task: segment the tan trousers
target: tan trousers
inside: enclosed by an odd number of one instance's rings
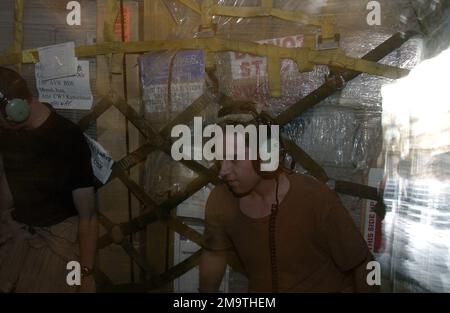
[[[31,228],[14,220],[11,216],[11,211],[1,212],[0,219],[0,292],[76,292],[76,287],[67,285],[66,278],[69,272],[66,268],[68,261],[79,261],[79,246],[77,241],[78,227],[78,217],[71,217],[60,223],[49,227],[37,227]]]

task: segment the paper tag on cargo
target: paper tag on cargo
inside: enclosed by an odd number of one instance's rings
[[[89,61],[78,61],[77,66],[76,75],[63,78],[47,80],[43,79],[42,72],[43,67],[41,63],[37,63],[35,67],[35,72],[37,88],[39,95],[39,101],[48,103],[57,109],[72,109],[87,110],[91,109],[93,101],[93,97],[90,86],[89,69]]]
[[[75,47],[74,42],[64,43],[50,46],[42,47],[37,49],[39,54],[39,62],[41,65],[41,77],[43,80],[59,78],[75,75],[77,72],[77,68],[78,64],[77,59],[75,56]]]
[[[100,144],[88,136],[89,135],[84,134],[87,140],[87,142],[91,151],[91,162],[93,170],[95,177],[104,184],[107,182],[112,172],[111,168],[114,162],[110,153],[103,148]]]

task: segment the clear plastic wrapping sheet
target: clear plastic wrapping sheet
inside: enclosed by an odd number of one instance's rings
[[[270,97],[267,73],[267,63],[266,59],[235,52],[216,54],[216,74],[221,92],[236,99],[256,101],[262,104],[265,109],[276,115],[323,84],[328,73],[327,66],[316,66],[312,72],[300,73],[295,62],[288,60],[283,60],[281,68],[281,80],[282,96],[277,98]],[[366,5],[351,0],[330,2],[328,9],[336,14],[336,32],[341,33],[341,48],[348,56],[361,57],[387,39],[399,29],[401,11],[405,6],[406,1],[381,1],[384,16],[382,26],[372,27],[368,26],[366,20],[367,10]],[[221,38],[243,40],[264,43],[269,43],[284,47],[302,47],[304,34],[318,33],[316,28],[299,23],[290,22],[275,18],[241,18],[218,16],[213,19],[217,27],[217,36]],[[335,95],[324,101],[323,104],[339,104],[349,106],[380,107],[380,88],[388,79],[363,74],[348,84],[339,97]],[[302,1],[281,0],[273,2],[275,7],[288,11],[300,11],[312,16],[320,15],[326,1]],[[165,2],[175,20],[181,25],[190,23],[187,29],[194,29],[201,24],[200,14],[187,18],[183,15],[193,11],[175,0]],[[386,64],[404,66],[414,57],[417,47],[405,45],[401,52],[384,60]],[[260,5],[260,0],[216,0],[214,4],[237,7],[252,7]],[[193,38],[197,34],[192,33]]]
[[[176,26],[174,28],[168,39],[178,39],[187,38],[187,39],[195,37],[198,31],[199,25],[201,24],[201,20],[200,15],[192,10],[186,6],[182,5],[179,1],[173,0],[162,0],[162,1],[171,15],[174,22]],[[201,4],[201,1],[197,0],[197,3]]]
[[[219,82],[219,88],[222,93],[234,99],[253,101],[262,104],[264,110],[271,112],[275,116],[322,85],[328,72],[327,66],[317,66],[312,72],[304,73],[300,73],[296,64],[290,60],[283,61],[281,68],[281,80],[282,94],[280,98],[270,97],[268,77],[265,71],[267,64],[265,58],[254,57],[233,52],[225,52],[227,53],[218,54],[216,59],[217,69],[216,75]]]
[[[144,187],[146,191],[152,198],[152,199],[158,203],[162,202],[170,197],[183,192],[189,182],[193,179],[197,177],[197,174],[180,163],[173,161],[171,157],[163,152],[159,151],[155,151],[148,156],[145,167],[146,168],[145,172],[146,174],[143,178]]]
[[[316,89],[325,82],[325,78],[329,69],[325,66],[316,66],[312,72],[303,73],[299,72],[297,64],[290,60],[283,60],[281,67],[281,86],[282,96],[277,98],[270,97],[267,72],[267,62],[265,58],[257,57],[235,52],[228,52],[217,55],[216,59],[219,87],[221,92],[235,99],[255,101],[263,105],[264,109],[276,115]],[[302,24],[284,21],[276,18],[250,18],[246,19],[225,17],[218,17],[216,21],[218,25],[218,36],[227,38],[273,44],[283,47],[303,47],[304,34],[310,34],[316,32],[312,28]],[[289,11],[300,11],[312,14],[320,12],[322,3],[317,1],[275,1],[273,6]],[[244,6],[254,6],[261,3],[257,1],[219,1],[223,5],[232,5],[236,7]]]
[[[381,116],[379,112],[367,112],[329,106],[327,107],[318,107],[307,112],[284,128],[287,135],[308,153],[315,161],[324,166],[330,166],[343,167],[355,170],[360,169],[365,169],[376,159],[381,148]]]
[[[214,16],[212,21],[215,25],[217,36],[221,38],[240,40],[246,40],[249,34],[253,35],[252,40],[255,40],[279,37],[288,34],[303,33],[298,31],[305,28],[310,29],[311,27],[286,21],[280,19],[262,18],[243,18],[220,16]],[[169,38],[192,38],[206,36],[212,35],[207,31],[203,33],[200,27],[202,22],[200,15],[178,1],[174,0],[162,0],[177,25]],[[232,1],[216,0],[215,4],[226,6],[238,7],[249,6],[256,6],[260,4],[260,0],[230,0]],[[294,1],[280,1],[280,6],[276,6],[286,9],[299,7]],[[200,5],[203,1],[197,0],[195,2]],[[309,6],[314,7],[310,11],[315,12],[315,5]]]
[[[177,51],[155,52],[146,53],[139,58],[142,97],[143,99],[145,112],[159,130],[178,114],[186,108],[205,91],[205,63],[204,52],[201,50],[175,50]]]
[[[159,131],[180,113],[205,92],[205,59],[203,50],[176,50],[172,51],[144,53],[139,59],[140,79],[145,118],[151,123],[155,130]],[[144,182],[145,189],[156,201],[161,202],[171,196],[184,190],[188,182],[197,176],[194,172],[162,152],[158,151],[150,154],[147,159]]]
[[[274,38],[302,33],[318,33],[318,28],[301,21],[297,22],[287,21],[273,17],[257,17],[247,18],[220,16],[214,16],[212,20],[216,28],[218,36],[223,38],[247,40],[251,35],[250,40],[257,40]],[[293,0],[275,0],[273,4],[275,8],[290,12],[303,12],[306,16],[314,18],[324,13],[326,7],[326,13],[335,13],[335,19],[336,31],[341,32],[345,29],[375,29],[367,23],[367,16],[370,12],[367,8],[367,2],[351,0],[330,1],[326,0],[307,0],[303,1]],[[177,26],[171,37],[182,38],[190,38],[202,35],[198,31],[201,24],[201,16],[177,0],[163,0]],[[376,26],[376,30],[385,29],[389,30],[393,33],[406,27],[401,28],[401,17],[402,11],[408,4],[408,0],[391,1],[387,0],[379,0],[382,11],[382,24]],[[256,7],[261,4],[261,0],[214,0],[214,5],[233,7]],[[411,27],[415,20],[409,18],[407,27]],[[194,0],[197,4],[201,5],[202,0]]]
[[[364,74],[346,84],[344,89],[318,104],[319,109],[313,109],[286,127],[287,134],[307,151],[319,164],[355,169],[366,169],[378,157],[381,146],[380,136],[381,132],[381,102],[380,87],[391,80]],[[227,52],[216,55],[216,74],[221,92],[236,99],[254,101],[263,104],[263,108],[275,116],[323,84],[328,73],[327,66],[316,66],[312,72],[300,73],[295,63],[289,60],[284,60],[281,67],[282,77],[282,98],[273,98],[269,96],[268,78],[265,72],[267,66],[266,59],[235,52]],[[277,19],[255,18],[246,19],[225,17],[216,17],[214,21],[218,26],[218,36],[223,38],[267,42],[287,47],[299,47],[303,45],[303,34],[311,31],[303,26]],[[394,31],[395,19],[389,24],[375,30],[354,21],[349,22],[344,18],[337,18],[337,25],[341,35],[341,46],[345,53],[354,57],[361,57],[390,37]],[[383,59],[382,63],[409,68],[416,63],[420,57],[420,42],[410,41],[397,51]],[[200,16],[185,15],[190,9],[175,1],[165,1],[177,23],[184,26],[188,23],[193,26],[186,27],[189,31],[195,29],[194,24],[200,24]],[[298,1],[275,1],[275,6],[287,10],[305,9]],[[233,1],[218,1],[219,4],[238,7],[259,5],[260,1]],[[347,7],[359,8],[354,2],[346,1],[344,5],[331,8],[340,14],[344,14]],[[317,2],[309,1],[304,3],[308,10],[317,12],[321,6]],[[356,23],[361,27],[356,29],[347,27]]]
[[[385,291],[449,291],[450,251],[446,242],[450,238],[448,218],[450,210],[448,204],[450,183],[442,168],[448,168],[448,156],[435,157],[429,165],[430,171],[441,173],[439,188],[418,179],[409,180],[391,176],[386,185],[385,198],[388,210],[383,226],[383,252],[376,257],[382,265],[383,287]],[[345,87],[284,127],[285,133],[317,161],[332,178],[366,184],[367,170],[375,165],[382,148],[382,110],[381,87],[392,80],[361,73],[356,79],[346,83]],[[267,76],[265,72],[267,65],[264,59],[232,52],[216,54],[216,74],[221,92],[236,99],[256,101],[275,116],[323,84],[328,74],[327,66],[316,66],[311,73],[300,73],[293,61],[284,61],[281,68],[282,98],[270,98]],[[405,0],[396,1],[382,0],[383,26],[369,27],[366,22],[367,9],[365,1],[344,0],[333,2],[332,11],[336,13],[336,29],[341,35],[341,47],[347,55],[360,58],[400,30],[417,29],[417,21],[413,19],[402,25],[402,16],[411,1]],[[212,20],[217,26],[217,36],[224,39],[271,43],[286,47],[302,47],[302,36],[318,32],[313,27],[272,18],[248,18],[216,17]],[[181,191],[196,174],[159,152],[151,155],[147,162],[146,190],[161,202],[171,194]],[[163,0],[177,25],[170,38],[195,38],[209,35],[199,32],[201,16],[175,0]],[[410,69],[419,63],[423,57],[423,41],[414,38],[384,58],[381,63]],[[318,14],[324,1],[275,0],[274,5],[278,8],[292,11],[297,10]],[[355,197],[341,196],[342,201],[358,226],[361,220],[360,209],[363,205],[362,200]],[[216,0],[218,4],[238,7],[260,5],[260,0]],[[148,118],[158,122],[168,122],[173,116],[163,119],[155,112],[146,114]],[[209,115],[210,121],[214,121],[215,104]],[[161,114],[168,111],[163,104]],[[413,164],[405,164],[408,172]],[[428,5],[431,1],[420,1]]]
[[[340,93],[340,97],[339,101],[340,105],[354,107],[358,108],[362,107],[382,111],[381,87],[394,81],[393,80],[366,74],[362,74],[346,84],[345,88]],[[381,60],[380,63],[397,67],[411,69],[421,61],[422,57],[422,40],[415,38],[405,43],[402,47],[391,53]],[[355,42],[364,42],[364,38],[370,38],[378,44],[387,39],[390,35],[382,34],[377,34],[365,32],[358,32],[353,38]],[[359,49],[365,54],[374,48],[366,46],[365,50]],[[354,51],[362,46],[361,45],[354,48],[349,45],[349,51]]]
[[[364,200],[361,199],[356,197],[344,195],[342,194],[338,194],[339,197],[342,203],[352,218],[356,226],[359,228],[361,227],[361,208],[362,208],[364,204]],[[348,181],[348,179],[345,180]]]
[[[436,55],[441,51],[446,49],[450,43],[450,38],[448,31],[450,28],[450,2],[446,0],[445,1],[431,0],[412,0],[403,6],[400,15],[400,30],[404,32],[408,30],[413,30],[423,35],[426,39],[425,45],[427,49],[425,51],[425,58],[429,58]]]
[[[450,50],[446,50],[434,58],[422,62],[405,78],[390,86],[391,92],[384,93],[384,114],[386,158],[388,182],[384,197],[388,210],[384,223],[384,238],[385,246],[379,259],[390,275],[388,279],[392,282],[392,291],[419,292],[448,292],[450,288],[450,172],[448,171],[450,150],[449,131],[450,119],[447,84],[442,75],[450,62]]]
[[[436,178],[441,180],[446,179],[450,179],[450,151],[443,153],[441,153],[434,155],[428,163],[428,169],[427,174],[436,177]]]
[[[319,87],[324,83],[329,72],[327,66],[316,66],[312,72],[300,73],[296,64],[290,60],[284,60],[281,67],[282,79],[282,96],[278,98],[269,97],[268,77],[261,72],[266,69],[266,62],[264,58],[253,57],[233,52],[228,52],[217,55],[217,75],[221,92],[231,97],[244,100],[251,100],[263,104],[267,110],[276,115],[283,111]],[[367,74],[362,74],[346,84],[343,89],[320,103],[320,105],[340,105],[360,109],[381,110],[381,87],[385,84],[392,82],[392,80]],[[367,31],[350,31],[342,42],[342,46],[349,56],[361,57],[389,38],[392,34],[372,32]],[[399,49],[382,59],[381,63],[406,68],[411,68],[419,62],[421,57],[421,40],[415,39],[409,41]],[[301,36],[288,36],[273,41],[280,44],[284,41],[294,42],[300,47],[302,43]]]
[[[318,162],[324,166],[334,166],[360,170],[364,170],[373,165],[381,150],[381,86],[392,80],[363,74],[347,83],[343,89],[317,105],[318,109],[313,109],[286,127],[289,136],[307,151]],[[262,105],[263,109],[275,116],[313,91],[323,84],[329,72],[327,66],[316,66],[312,72],[300,73],[294,61],[284,60],[281,66],[282,96],[278,98],[270,97],[268,82],[266,59],[236,52],[224,52],[216,55],[216,75],[220,92],[235,99],[255,101]],[[338,4],[334,2],[329,10],[336,13],[336,28],[341,35],[341,47],[348,56],[361,57],[390,37],[396,30],[405,1],[391,2],[382,0],[383,10],[390,15],[384,18],[382,27],[368,27],[365,20],[354,17],[367,11],[366,7],[354,1],[342,1]],[[315,31],[300,23],[293,23],[274,18],[236,18],[219,16],[214,18],[214,22],[217,26],[217,35],[222,38],[254,41],[274,44],[285,47],[302,47],[304,35]],[[194,37],[198,35],[195,31],[201,23],[200,15],[175,0],[163,1],[179,26],[188,32],[175,35],[179,37]],[[411,40],[400,49],[392,53],[381,61],[386,64],[409,68],[416,64],[420,58],[421,43],[417,40]],[[321,13],[323,1],[301,1],[280,0],[273,3],[275,7],[290,11],[297,10],[313,15]],[[261,0],[217,0],[216,4],[238,7],[259,5]],[[169,111],[162,100],[161,112]],[[181,97],[184,101],[190,97]]]
[[[377,258],[382,265],[382,271],[387,275],[386,279],[390,281],[392,289],[388,291],[401,292],[448,292],[450,288],[450,250],[448,240],[450,236],[450,224],[449,220],[450,212],[450,178],[443,180],[416,177],[410,178],[404,178],[396,176],[389,176],[384,196],[388,211],[383,226],[383,252]]]
[[[367,2],[351,0],[306,0],[302,1],[294,0],[273,0],[273,7],[279,9],[289,12],[295,11],[304,13],[308,17],[316,17],[324,13],[332,13],[336,15],[336,24],[338,27],[355,28],[355,26],[368,26],[367,19],[367,15],[371,12],[367,8]],[[383,16],[382,26],[388,28],[399,27],[401,20],[401,15],[406,7],[408,7],[410,0],[404,0],[392,1],[388,0],[379,0]],[[188,11],[194,12],[190,8],[175,0],[162,0],[172,15],[175,22],[179,25],[184,25],[188,22],[192,25],[201,23],[199,14],[194,15],[190,15]],[[213,21],[219,28],[231,25],[237,26],[247,25],[253,21],[257,20],[260,25],[267,24],[268,19],[273,26],[281,19],[276,18],[263,18],[257,17],[249,18],[245,18],[221,16],[214,16]],[[242,7],[257,7],[261,5],[261,0],[214,0],[213,4],[221,6],[233,7],[237,8]],[[287,22],[293,25],[297,25],[304,24],[303,20],[298,22]],[[202,0],[192,0],[201,6]],[[410,19],[407,23],[411,24],[414,19]]]
[[[382,110],[381,87],[393,80],[373,76],[366,74],[363,74],[351,81],[339,92],[318,104],[316,108],[309,111],[301,117],[293,122],[286,128],[290,137],[294,140],[320,164],[325,166],[330,165],[353,169],[364,170],[373,165],[381,152],[382,142],[382,131],[381,114]],[[407,68],[411,68],[421,61],[422,41],[417,38],[409,41],[400,48],[382,59],[381,63]],[[350,36],[351,40],[342,43],[348,47],[348,51],[352,51],[357,54],[363,55],[388,38],[388,34],[359,31]],[[365,41],[366,45],[358,44]],[[276,109],[272,105],[272,112]]]
[[[298,23],[270,17],[258,17],[246,18],[219,16],[215,16],[213,21],[217,26],[217,35],[223,38],[241,40],[258,40],[282,37],[288,35],[295,35],[306,31],[311,32],[315,29],[302,23]],[[304,1],[280,0],[274,2],[274,7],[288,11],[301,11],[305,13],[315,14],[321,10],[319,4],[324,0],[316,1]],[[244,7],[255,7],[261,4],[261,0],[218,0],[216,3],[223,6]]]

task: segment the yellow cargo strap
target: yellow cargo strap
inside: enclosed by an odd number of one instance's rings
[[[22,51],[23,39],[23,20],[24,0],[15,0],[14,17],[14,36],[13,43],[6,49],[6,53],[12,56],[7,60],[11,62],[8,64],[16,64],[18,72],[20,72],[22,63],[20,59],[20,52]],[[16,54],[17,56],[12,57]]]
[[[241,41],[224,40],[212,37],[213,38],[207,38],[129,42],[106,42],[93,45],[76,47],[75,50],[77,57],[89,57],[99,55],[135,53],[140,53],[157,50],[198,49],[202,49],[209,53],[214,52],[214,53],[230,51],[235,51],[252,54],[268,58],[269,80],[270,93],[274,96],[280,95],[281,91],[279,71],[282,59],[290,59],[295,61],[299,66],[299,70],[303,72],[311,71],[314,65],[327,65],[348,70],[351,70],[394,79],[400,78],[408,74],[408,70],[351,57],[347,56],[339,49],[316,51],[306,47],[296,48],[283,48],[272,45]],[[18,54],[0,56],[0,65],[19,63],[20,59]],[[39,59],[37,55],[32,49],[22,53],[22,63],[35,62]]]
[[[115,35],[115,26],[117,18],[119,14],[120,10],[117,0],[107,0],[106,5],[104,27],[104,42],[117,42],[117,39]],[[121,74],[122,72],[123,59],[124,55],[123,52],[120,51],[116,53],[112,52],[110,56],[110,70],[112,74]]]

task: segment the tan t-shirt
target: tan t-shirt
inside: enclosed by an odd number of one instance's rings
[[[288,178],[290,182],[290,189],[279,206],[276,223],[276,241],[278,284],[280,292],[330,292],[353,291],[353,284],[351,270],[366,260],[371,255],[365,242],[350,216],[339,200],[338,196],[325,185],[307,176],[292,173]],[[258,219],[251,218],[241,212],[237,200],[225,185],[220,185],[211,192],[206,205],[206,226],[203,238],[205,249],[235,251],[249,280],[249,292],[271,292],[272,283],[269,238],[269,216]]]

